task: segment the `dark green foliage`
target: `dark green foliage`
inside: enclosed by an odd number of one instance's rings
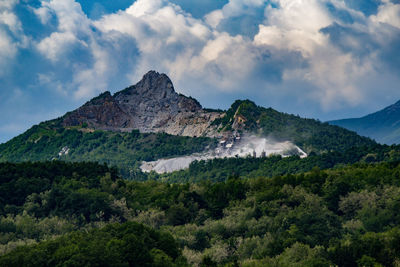
[[[37,245],[21,247],[6,255],[0,258],[0,265],[3,266],[139,266],[187,266],[182,258],[177,244],[171,235],[163,232],[156,231],[134,222],[130,222],[123,224],[111,224],[101,229],[96,229],[92,230],[88,233],[80,232],[69,234],[57,239],[43,242]]]
[[[142,134],[135,130],[129,133],[121,133],[96,130],[92,132],[88,131],[83,128],[76,128],[66,129],[61,127],[57,128],[57,121],[51,121],[34,126],[24,133],[16,137],[4,144],[0,144],[0,162],[43,161],[57,159],[76,162],[81,161],[92,161],[106,163],[111,166],[118,166],[121,172],[124,177],[136,180],[142,180],[147,179],[145,174],[139,171],[140,162],[144,160],[149,161],[161,158],[190,154],[196,152],[202,151],[207,147],[214,147],[216,140],[204,137],[193,138],[169,135],[164,133],[154,134]],[[64,147],[68,148],[68,154],[59,155],[59,153]]]
[[[353,164],[357,162],[391,162],[400,160],[397,154],[400,149],[398,146],[389,146],[374,144],[376,145],[365,147],[353,147],[345,151],[341,152],[332,151],[318,155],[312,152],[307,158],[301,158],[297,156],[286,157],[284,158],[278,155],[274,155],[263,158],[255,158],[251,157],[243,158],[217,158],[210,160],[195,161],[190,164],[189,169],[160,175],[161,180],[171,182],[191,182],[212,181],[216,182],[224,181],[234,174],[241,177],[270,177],[279,175],[292,174],[310,171],[315,167],[322,169],[327,169],[348,164]]]
[[[368,232],[364,234],[360,234],[345,238],[335,243],[329,250],[330,257],[340,266],[396,266],[395,262],[398,261],[400,253],[400,229],[398,226],[385,232],[378,233]]]
[[[208,205],[208,210],[211,218],[218,219],[223,216],[223,209],[227,207],[232,200],[240,200],[245,198],[246,191],[247,187],[245,183],[243,183],[240,179],[236,178],[230,178],[227,182],[223,183],[217,183],[208,185],[206,191],[204,195],[205,200]]]
[[[54,183],[58,183],[65,177],[74,177],[78,180],[83,181],[91,187],[99,186],[99,177],[103,176],[109,173],[111,179],[115,180],[117,176],[117,170],[114,168],[109,169],[106,165],[102,165],[95,163],[67,163],[56,161],[51,162],[36,163],[26,162],[17,164],[11,163],[0,163],[0,212],[2,212],[6,205],[13,206],[20,206],[25,203],[26,197],[34,193],[40,193],[51,189]]]
[[[170,184],[153,181],[140,182],[124,180],[116,176],[114,170],[99,164],[51,162],[40,163],[0,164],[1,177],[13,174],[11,181],[32,177],[36,181],[31,188],[24,182],[13,183],[13,190],[19,193],[12,197],[3,198],[0,220],[0,253],[11,252],[0,258],[0,265],[23,265],[27,262],[37,265],[55,265],[60,262],[73,265],[117,265],[132,264],[129,257],[140,250],[140,255],[132,257],[143,265],[148,263],[154,266],[173,266],[181,263],[179,250],[183,248],[189,264],[207,265],[276,266],[395,266],[400,254],[400,214],[400,161],[376,163],[360,163],[324,170],[314,168],[308,172],[269,177],[247,178],[233,175],[225,181],[213,183],[209,181],[196,184]],[[122,222],[134,220],[170,232],[176,241],[161,233],[153,235],[154,231],[136,224],[132,226],[114,224],[101,229],[87,231],[97,225],[106,225],[116,221]],[[14,244],[24,244],[26,239],[39,241],[38,245],[14,249]],[[6,182],[0,184],[1,190],[10,183],[10,179],[1,178]],[[63,237],[54,239],[58,234]],[[395,155],[389,150],[388,155]],[[168,241],[151,241],[162,239]]]

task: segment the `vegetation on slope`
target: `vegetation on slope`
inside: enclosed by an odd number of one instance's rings
[[[99,130],[93,131],[83,128],[76,128],[68,129],[57,126],[57,120],[44,123],[34,126],[24,133],[16,137],[4,144],[0,144],[0,162],[42,161],[56,159],[78,162],[79,161],[91,161],[105,163],[111,166],[117,166],[124,177],[137,180],[145,179],[145,175],[139,171],[140,162],[144,160],[149,161],[161,158],[190,154],[196,152],[202,151],[207,147],[214,147],[216,140],[204,137],[195,138],[169,135],[164,133],[140,133],[136,130],[129,133],[102,131]],[[68,150],[68,154],[63,154],[59,157],[59,153],[64,147]]]
[[[118,255],[120,246],[129,249],[130,240],[143,240],[154,231],[136,224],[103,226],[117,222],[136,221],[172,234],[190,265],[217,266],[239,264],[243,266],[380,266],[395,266],[400,259],[400,218],[398,211],[400,200],[400,166],[398,161],[389,163],[362,163],[323,171],[316,168],[309,172],[267,178],[261,177],[250,179],[231,178],[224,182],[191,184],[170,184],[153,181],[141,182],[123,180],[116,176],[114,171],[102,165],[79,163],[46,162],[38,163],[0,164],[0,191],[13,190],[14,198],[2,197],[2,209],[0,215],[0,248],[2,252],[12,252],[0,257],[0,263],[15,263],[17,259],[39,260],[32,255],[43,255],[43,260],[59,260],[64,253],[66,262],[73,259],[71,250],[89,246],[91,251],[76,254],[80,261],[98,258],[107,262],[108,255],[116,255],[116,262],[130,260]],[[144,248],[154,263],[157,257],[170,259],[172,263],[178,264],[179,252],[171,254],[156,242]],[[144,237],[133,230],[132,239],[126,240],[121,233],[130,229],[145,229]],[[15,245],[43,242],[43,243],[14,250]],[[25,180],[37,181],[34,188],[26,188]],[[99,227],[103,230],[90,230],[88,235],[80,231]],[[160,233],[162,241],[168,236]],[[133,248],[135,254],[140,248]]]
[[[35,245],[20,247],[5,256],[0,258],[0,265],[3,266],[139,266],[167,266],[171,267],[176,266],[187,266],[186,261],[182,258],[180,250],[176,242],[170,234],[154,230],[139,223],[129,222],[122,224],[110,224],[101,229],[93,229],[88,233],[81,231],[68,234],[56,239],[43,242]]]
[[[359,162],[364,162],[368,163],[377,162],[391,162],[400,160],[400,146],[389,146],[376,144],[372,146],[354,147],[342,152],[333,151],[318,155],[312,152],[307,158],[301,158],[297,156],[286,157],[284,158],[278,155],[273,155],[263,158],[255,158],[251,157],[243,158],[219,158],[208,160],[195,161],[191,163],[188,169],[178,171],[159,175],[153,172],[147,176],[151,179],[161,180],[167,182],[179,183],[209,181],[218,182],[224,181],[231,176],[239,176],[243,178],[262,177],[270,177],[279,175],[292,174],[310,171],[315,167],[322,169],[327,169],[337,167],[341,167],[347,164],[353,164]]]
[[[249,100],[236,100],[226,112],[226,116],[213,122],[216,125],[221,125],[223,130],[230,130],[234,121],[237,116],[241,115],[245,118],[244,129],[258,133],[282,141],[291,141],[300,147],[308,153],[313,152],[319,153],[330,151],[343,151],[355,146],[369,146],[374,144],[375,142],[368,138],[359,136],[354,132],[335,126],[312,119],[305,119],[297,116],[279,112],[271,108],[266,108],[258,106],[253,102]]]

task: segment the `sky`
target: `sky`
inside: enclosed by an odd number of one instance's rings
[[[80,106],[93,97],[107,90],[114,93],[138,82],[145,73],[152,70],[167,74],[173,82],[176,91],[196,98],[204,107],[227,109],[235,99],[251,99],[259,105],[321,121],[362,116],[394,103],[400,99],[400,0],[135,0],[0,0],[0,144],[42,121],[56,118]]]

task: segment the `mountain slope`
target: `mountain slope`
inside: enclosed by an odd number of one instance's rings
[[[400,100],[398,102],[379,111],[365,116],[360,118],[345,119],[341,120],[330,121],[329,123],[333,125],[337,125],[356,132],[361,135],[370,137],[376,140],[381,143],[390,144],[396,144],[400,143]]]
[[[0,162],[44,161],[57,159],[60,160],[78,162],[85,162],[89,161],[106,163],[110,166],[117,166],[123,176],[130,179],[141,180],[146,178],[140,171],[139,167],[141,160],[149,161],[167,157],[171,157],[189,154],[202,151],[207,148],[212,148],[215,144],[216,140],[205,137],[199,137],[195,138],[169,135],[164,133],[140,133],[136,130],[129,132],[117,132],[98,130],[87,132],[85,128],[78,128],[70,129],[61,127],[56,129],[57,120],[52,122],[46,122],[35,126],[4,144],[0,144]]]
[[[213,124],[217,124],[224,130],[245,130],[255,132],[261,135],[269,137],[279,141],[284,141],[288,140],[292,142],[308,153],[313,152],[319,153],[329,151],[344,151],[352,147],[359,146],[367,146],[374,145],[375,142],[366,137],[362,137],[351,131],[312,119],[301,118],[298,116],[279,112],[271,108],[266,108],[258,106],[253,102],[249,100],[236,100],[223,118],[214,120]]]

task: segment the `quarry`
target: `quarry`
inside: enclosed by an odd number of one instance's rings
[[[260,137],[248,134],[242,135],[236,132],[235,132],[219,139],[217,147],[214,149],[185,156],[162,159],[147,162],[143,161],[140,168],[144,172],[149,172],[154,171],[160,174],[163,173],[167,173],[188,168],[193,161],[208,160],[216,158],[249,157],[266,157],[272,155],[281,155],[282,157],[286,157],[294,155],[298,155],[302,158],[307,157],[307,154],[301,149],[290,141],[279,142],[275,141],[270,138]]]

